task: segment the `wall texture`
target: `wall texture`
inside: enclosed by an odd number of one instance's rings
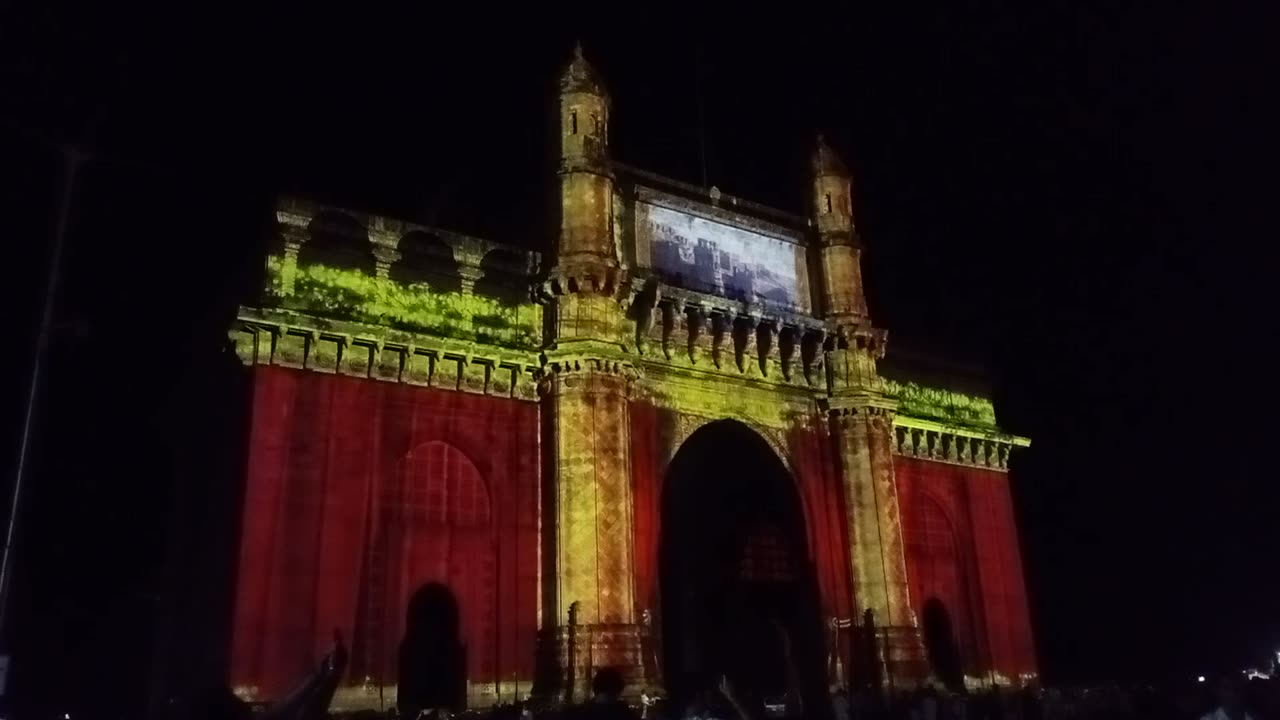
[[[280,697],[311,671],[338,629],[346,638],[352,654],[348,682],[395,683],[397,645],[403,633],[409,597],[427,582],[446,584],[457,600],[469,679],[473,684],[532,677],[537,623],[539,435],[537,406],[528,402],[267,366],[254,367],[253,413],[232,650],[232,686],[255,697]]]
[[[904,540],[912,601],[917,617],[923,620],[925,604],[934,598],[943,605],[949,617],[965,674],[984,680],[992,671],[1009,680],[1037,671],[1016,526],[1007,472],[915,458],[897,457],[895,465],[904,531]]]

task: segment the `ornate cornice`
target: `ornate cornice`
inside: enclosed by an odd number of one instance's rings
[[[545,359],[542,367],[544,376],[557,375],[565,376],[584,373],[597,373],[617,376],[629,381],[638,379],[641,375],[635,366],[626,360],[592,356],[571,357],[561,356]]]
[[[896,413],[896,404],[892,400],[881,395],[870,393],[857,393],[829,398],[820,404],[830,420],[843,428],[850,428],[862,423],[870,423],[873,427],[884,430],[892,426]]]
[[[583,253],[561,257],[557,265],[549,271],[537,289],[537,298],[544,302],[564,295],[581,293],[599,295],[619,300],[629,293],[629,275],[628,268],[611,259],[603,259],[593,255]]]
[[[313,318],[284,311],[266,311],[243,308],[230,334],[240,359],[248,365],[267,365],[526,400],[537,400],[536,381],[542,372],[536,354],[424,335],[399,332],[382,327],[348,323],[318,322]]]
[[[900,456],[918,458],[933,461],[1007,471],[1009,457],[1015,448],[1030,446],[1030,439],[996,432],[984,432],[970,428],[944,425],[936,422],[898,414],[894,420],[894,452]]]
[[[765,384],[826,390],[823,345],[826,331],[824,323],[809,316],[783,312],[717,296],[674,288],[650,278],[648,283],[633,289],[627,314],[634,323],[634,335],[630,340],[638,356],[636,363],[694,369],[712,375],[751,379]]]
[[[564,358],[547,361],[538,377],[538,390],[541,395],[553,395],[557,393],[572,393],[629,395],[632,383],[639,377],[638,370],[628,362],[594,357],[580,358]]]

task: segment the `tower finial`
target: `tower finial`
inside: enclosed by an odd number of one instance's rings
[[[848,176],[849,172],[844,163],[832,148],[827,144],[824,134],[819,132],[816,137],[815,149],[812,156],[812,166],[815,176],[830,175]]]
[[[604,87],[596,70],[585,57],[580,40],[575,42],[573,58],[564,71],[561,77],[561,92],[589,92],[595,94],[604,94]]]

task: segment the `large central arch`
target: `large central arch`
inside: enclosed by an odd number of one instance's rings
[[[782,695],[790,686],[798,689],[807,709],[822,713],[826,689],[821,618],[815,570],[809,553],[804,512],[794,479],[776,453],[760,435],[739,421],[723,420],[704,425],[689,436],[670,463],[662,488],[659,572],[663,668],[668,691],[677,701],[712,686],[722,673],[758,699]]]

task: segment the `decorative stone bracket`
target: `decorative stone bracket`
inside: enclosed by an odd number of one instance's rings
[[[765,313],[727,301],[716,303],[708,296],[689,297],[689,292],[666,297],[651,286],[632,295],[631,313],[636,323],[635,346],[645,361],[691,366],[726,375],[759,379],[779,384],[826,388],[826,376],[822,371],[824,356],[822,348],[826,330],[819,321],[799,316]]]
[[[895,454],[934,461],[1007,471],[1009,457],[1014,448],[1029,446],[1030,440],[1021,437],[988,433],[972,429],[946,426],[930,421],[898,415],[895,420],[893,447]]]
[[[334,374],[526,400],[537,400],[536,380],[540,372],[537,359],[473,354],[472,348],[447,346],[447,341],[433,342],[433,338],[423,338],[425,347],[414,344],[252,319],[240,318],[231,334],[237,353],[245,364],[280,366]]]

